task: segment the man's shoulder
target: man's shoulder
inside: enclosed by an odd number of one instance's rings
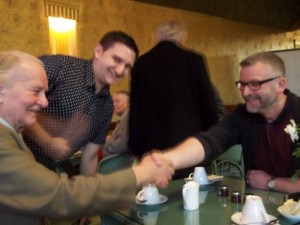
[[[172,59],[179,60],[177,59],[191,60],[191,59],[199,61],[199,60],[203,61],[205,57],[204,54],[195,51],[184,47],[185,46],[179,46],[171,42],[170,43],[166,42],[157,45],[139,57],[137,61],[138,63],[149,62],[149,60],[157,61],[157,58],[169,57],[172,56]]]
[[[57,55],[42,55],[38,57],[44,64],[48,65],[53,64],[51,65],[56,65],[60,64],[65,65],[69,64],[72,65],[81,65],[85,64],[90,61],[89,60],[72,56],[60,54],[55,54]]]

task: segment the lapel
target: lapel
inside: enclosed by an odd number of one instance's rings
[[[2,124],[0,124],[0,128],[2,131],[3,132],[9,133],[12,137],[12,139],[14,139],[18,146],[20,150],[26,151],[27,152],[33,156],[33,155],[30,149],[28,148],[20,134],[19,134],[14,130],[11,129],[7,127]]]

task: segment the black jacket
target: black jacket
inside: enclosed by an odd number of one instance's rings
[[[183,48],[170,41],[162,41],[148,52],[139,57],[132,71],[131,88],[131,101],[129,127],[129,146],[135,155],[140,156],[144,153],[152,149],[164,149],[176,145],[187,137],[194,135],[199,131],[204,131],[217,122],[217,115],[216,104],[214,94],[207,69],[205,63],[204,57],[192,51]]]

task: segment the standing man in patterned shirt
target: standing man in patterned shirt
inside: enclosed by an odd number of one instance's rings
[[[48,78],[49,86],[46,95],[49,101],[49,106],[40,113],[38,117],[38,123],[34,126],[24,130],[24,137],[26,142],[34,153],[37,160],[54,171],[58,162],[67,159],[79,149],[83,149],[80,165],[80,173],[83,175],[93,175],[96,171],[98,160],[98,151],[101,145],[103,145],[110,125],[113,111],[113,104],[109,89],[109,85],[114,84],[130,72],[138,55],[138,48],[133,38],[120,31],[113,31],[106,34],[95,47],[93,59],[88,60],[62,55],[46,55],[39,57],[44,63]]]

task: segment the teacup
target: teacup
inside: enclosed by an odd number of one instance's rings
[[[242,210],[242,216],[241,221],[243,224],[252,223],[266,223],[270,221],[270,220],[269,216],[266,211],[261,197],[254,195],[250,195],[246,197],[246,201]]]
[[[152,184],[147,184],[146,186],[145,184],[140,192],[139,191],[136,197],[137,201],[142,202],[140,203],[151,204],[155,204],[159,203],[160,199],[158,190],[156,186]]]
[[[147,225],[155,225],[157,222],[157,218],[158,220],[159,212],[157,211],[153,211],[155,212],[137,212],[137,214],[138,218],[142,219],[144,224]]]
[[[184,209],[189,210],[194,210],[199,208],[199,184],[195,181],[188,181],[183,187],[182,191],[183,199],[183,203]]]
[[[200,184],[204,184],[202,185],[208,184],[208,177],[204,167],[195,167],[194,170],[194,172],[189,175],[189,178],[193,178],[192,179]]]

